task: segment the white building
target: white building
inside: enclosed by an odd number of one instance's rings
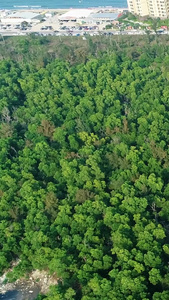
[[[4,24],[19,24],[25,21],[25,22],[32,23],[36,23],[40,22],[40,21],[43,17],[44,16],[38,13],[26,11],[17,11],[19,12],[14,12],[11,14],[6,15],[1,17],[1,22]]]
[[[97,24],[97,23],[101,24],[106,22],[110,22],[109,23],[114,21],[117,20],[119,13],[107,12],[96,12],[98,13],[93,13],[89,15],[89,17],[84,20],[84,19],[79,19],[80,23],[82,23],[84,21],[87,23],[92,24]]]
[[[58,17],[59,20],[62,21],[77,21],[79,19],[85,18],[89,17],[89,16],[93,11],[90,9],[72,9],[70,10],[64,14]]]

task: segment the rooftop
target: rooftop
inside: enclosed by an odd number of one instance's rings
[[[108,19],[113,20],[117,19],[117,18],[119,14],[117,13],[94,13],[96,14],[91,14],[90,17],[96,19]]]
[[[21,12],[23,11],[17,11],[19,12],[15,12],[11,14],[7,15],[7,18],[14,18],[27,19],[31,19],[35,18],[39,16],[39,13],[38,13],[27,11]]]
[[[70,10],[64,14],[59,17],[60,20],[75,18],[87,18],[93,11],[90,9],[73,9],[71,10]]]

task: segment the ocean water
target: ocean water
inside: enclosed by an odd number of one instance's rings
[[[46,0],[0,0],[0,9],[13,9],[18,8],[16,9],[31,8],[40,8],[38,7],[45,8],[85,8],[92,7],[105,6],[109,6],[121,8],[127,8],[127,0],[96,0]]]

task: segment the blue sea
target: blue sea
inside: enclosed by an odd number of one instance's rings
[[[0,9],[14,9],[33,8],[31,9],[40,8],[63,8],[61,9],[68,8],[83,8],[103,6],[109,6],[121,8],[127,8],[127,0],[96,0],[60,0],[10,0],[0,0]]]

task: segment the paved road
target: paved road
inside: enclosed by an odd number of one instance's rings
[[[56,31],[50,30],[37,30],[39,31],[31,30],[18,30],[14,29],[12,30],[8,30],[0,29],[0,35],[1,37],[6,36],[22,36],[28,35],[32,33],[33,34],[45,36],[49,35],[58,36],[79,36],[92,35],[90,36],[97,35],[104,35],[108,36],[115,35],[144,35],[146,34],[144,30],[138,30],[126,31],[128,30],[122,31],[109,31],[85,30],[60,30]],[[169,34],[169,31],[164,31],[166,32],[160,33],[163,34]],[[151,34],[155,34],[153,31]]]
[[[92,30],[88,31],[76,30],[72,31],[65,30],[61,30],[57,32],[51,31],[50,30],[44,31],[46,30],[40,31],[36,31],[38,32],[32,31],[10,31],[0,30],[0,35],[3,36],[17,36],[28,35],[32,33],[46,36],[48,35],[63,36],[67,36],[71,35],[73,36],[77,36],[82,35],[80,36],[89,35],[119,35],[136,34],[141,35],[139,34],[144,34],[144,32],[134,32],[124,31],[122,32],[118,31],[114,32],[110,31],[100,31]]]

